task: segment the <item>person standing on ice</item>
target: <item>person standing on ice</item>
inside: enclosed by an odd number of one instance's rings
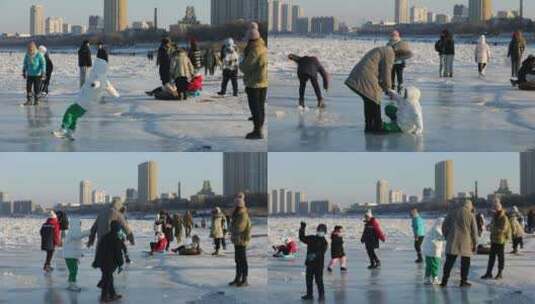
[[[524,229],[523,225],[519,222],[518,218],[514,213],[510,213],[509,217],[510,225],[511,223],[513,249],[511,253],[512,254],[518,254],[519,250],[519,247],[522,248],[523,240]]]
[[[185,214],[183,219],[183,223],[185,230],[185,236],[186,238],[190,238],[193,226],[193,218],[191,213],[188,209]]]
[[[125,218],[123,213],[120,212],[123,206],[120,198],[115,198],[109,207],[105,209],[100,212],[92,226],[87,246],[90,247],[94,244],[96,238],[97,240],[97,250],[100,243],[101,238],[107,234],[110,230],[110,226],[111,222],[116,221],[120,226],[119,228],[123,230],[127,234],[127,238],[131,245],[135,245],[134,237],[133,233]]]
[[[491,53],[490,48],[486,41],[486,37],[483,35],[481,35],[478,43],[475,49],[475,60],[478,65],[478,70],[480,78],[481,77],[485,76],[485,70],[489,61],[491,57]]]
[[[205,70],[204,75],[209,76],[207,75],[213,76],[215,72],[215,67],[216,69],[218,59],[214,51],[213,46],[208,47],[206,50],[203,58]]]
[[[444,39],[442,47],[442,53],[444,57],[444,75],[442,76],[452,78],[453,76],[453,68],[455,53],[455,46],[454,39],[452,35],[449,31],[450,30],[444,29],[446,30],[443,30]]]
[[[100,268],[102,273],[100,281],[97,286],[101,288],[101,294],[100,301],[106,303],[116,301],[122,298],[122,295],[116,293],[114,285],[113,273],[124,264],[123,255],[121,249],[122,240],[119,237],[119,232],[121,229],[122,224],[114,220],[109,223],[109,229],[99,240],[93,264],[92,263],[93,268]]]
[[[526,41],[523,36],[521,32],[518,30],[513,33],[513,36],[509,44],[508,49],[508,56],[511,61],[511,76],[514,80],[518,78],[518,73],[522,59],[526,46]]]
[[[444,33],[441,33],[439,40],[435,42],[435,51],[438,53],[439,57],[439,77],[443,77],[444,75],[445,63],[444,46],[445,42],[445,38]]]
[[[375,252],[375,250],[379,248],[379,241],[385,242],[386,238],[378,220],[374,217],[371,210],[368,210],[365,215],[365,220],[364,218],[365,226],[362,235],[361,239],[361,243],[365,244],[365,246],[370,262],[368,269],[375,269],[380,267],[381,263]]]
[[[39,47],[39,51],[44,57],[46,64],[46,77],[42,83],[41,91],[44,96],[47,96],[49,93],[49,86],[53,70],[53,63],[51,59],[50,58],[49,53],[46,47],[42,45],[40,46]]]
[[[502,207],[500,200],[496,198],[493,204],[493,212],[494,214],[490,226],[490,235],[491,245],[486,274],[480,278],[485,280],[493,278],[492,274],[496,258],[498,256],[498,272],[494,279],[498,280],[502,278],[505,265],[505,245],[511,238],[511,226],[508,217]]]
[[[423,263],[422,252],[421,248],[424,240],[425,232],[425,225],[423,220],[419,214],[417,208],[413,208],[410,212],[411,218],[412,218],[411,223],[414,239],[414,247],[417,254],[417,258],[414,263]]]
[[[78,64],[80,71],[80,89],[84,85],[86,80],[87,74],[89,70],[92,66],[91,52],[90,48],[90,44],[88,40],[84,40],[79,50],[78,51]]]
[[[97,53],[97,58],[99,58],[107,62],[109,62],[109,58],[107,50],[104,47],[104,45],[102,41],[99,41],[97,45],[98,50]]]
[[[327,269],[330,272],[332,272],[332,268],[338,263],[340,263],[340,268],[341,272],[347,272],[347,258],[345,254],[343,236],[343,226],[335,226],[333,231],[331,234],[331,259]]]
[[[173,226],[175,239],[178,245],[179,244],[180,244],[182,239],[183,223],[182,218],[180,214],[177,213],[173,215]]]
[[[399,92],[397,93],[402,93],[404,79],[403,74],[404,69],[406,66],[406,59],[396,59],[394,62],[392,71],[391,76],[392,90]],[[393,47],[394,49],[398,48],[402,48],[407,49],[409,48],[406,42],[402,40],[400,34],[398,30],[394,30],[391,34],[390,39],[387,45]],[[397,79],[397,87],[396,84],[396,77]]]
[[[45,223],[41,227],[40,231],[41,241],[41,250],[46,252],[46,257],[44,265],[43,270],[48,273],[54,270],[51,266],[51,262],[54,254],[55,248],[62,246],[61,237],[60,226],[56,215],[54,211],[50,211],[48,218]]]
[[[215,251],[211,255],[219,255],[219,251],[222,246],[222,244],[224,237],[224,229],[226,220],[224,215],[219,207],[216,207],[212,212],[212,216],[210,233],[210,237],[213,239],[214,243]]]
[[[411,58],[412,54],[405,43],[395,48],[391,46],[377,47],[368,52],[353,69],[350,74],[345,83],[352,91],[360,96],[364,102],[365,132],[383,132],[383,124],[381,116],[381,96],[384,94],[391,95],[390,91],[392,86],[391,79],[392,68],[395,60],[401,60]]]
[[[26,79],[26,89],[27,97],[24,106],[38,105],[41,92],[41,81],[46,78],[46,62],[44,56],[38,51],[35,42],[30,42],[27,47],[27,52],[24,57],[22,74],[24,79]],[[32,101],[32,86],[33,88],[33,104]]]
[[[315,235],[305,235],[306,225],[305,221],[300,223],[299,236],[300,241],[307,245],[307,251],[305,263],[306,267],[306,294],[301,298],[304,300],[313,300],[313,280],[317,283],[319,301],[325,301],[325,294],[323,280],[324,257],[328,247],[328,244],[325,238],[327,232],[327,228],[325,224],[318,224]]]
[[[437,285],[440,283],[438,278],[444,246],[444,237],[441,229],[444,219],[439,217],[435,222],[432,227],[425,236],[423,243],[423,253],[425,256],[425,284],[433,285]]]
[[[317,104],[318,108],[325,108],[325,104],[322,95],[321,89],[318,82],[318,74],[320,74],[323,80],[323,88],[327,91],[329,87],[329,75],[316,57],[312,56],[299,56],[295,54],[288,55],[288,59],[295,62],[298,66],[297,73],[300,82],[299,93],[299,107],[304,108],[305,106],[305,93],[307,82],[310,81],[313,87],[317,100]]]
[[[478,236],[477,225],[475,217],[473,213],[473,205],[471,200],[465,200],[462,206],[455,209],[451,210],[445,219],[442,226],[442,231],[446,241],[446,260],[444,265],[442,281],[440,286],[444,288],[447,287],[451,271],[458,256],[461,256],[461,278],[460,287],[472,287],[468,280],[468,276],[470,268],[471,257],[476,251]]]
[[[194,74],[201,70],[202,66],[202,54],[197,41],[195,38],[191,38],[190,41],[190,48],[188,52],[188,56],[193,66],[195,71]]]
[[[167,38],[163,38],[161,42],[160,46],[158,50],[156,65],[159,66],[159,73],[162,84],[164,86],[171,81],[170,71],[171,65],[171,54],[172,50],[170,40]]]
[[[71,291],[75,291],[79,292],[81,289],[77,286],[77,282],[78,266],[80,264],[80,260],[83,255],[83,246],[82,239],[88,237],[91,231],[82,231],[81,226],[81,220],[78,218],[74,218],[70,224],[70,228],[66,236],[64,245],[63,250],[63,255],[68,269],[69,275],[68,279],[69,285],[68,289]]]
[[[187,54],[185,50],[179,47],[173,54],[171,61],[170,72],[171,70],[171,78],[174,82],[176,86],[178,94],[178,100],[187,100],[188,95],[187,90],[189,82],[193,77],[195,73],[195,69]]]
[[[476,220],[478,231],[478,236],[480,239],[485,228],[485,218],[483,214],[484,213],[478,213],[476,216]]]
[[[235,208],[232,215],[231,227],[230,231],[231,235],[231,240],[234,245],[235,251],[236,272],[235,279],[229,283],[230,286],[243,287],[247,287],[248,283],[247,279],[248,275],[248,266],[246,249],[251,239],[251,235],[252,225],[245,202],[245,194],[241,192],[235,196]]]
[[[231,37],[225,40],[225,41],[220,53],[222,64],[222,77],[221,90],[217,94],[221,96],[225,96],[227,89],[228,83],[230,80],[232,85],[233,91],[233,96],[238,96],[238,65],[239,57],[236,45],[235,46],[234,41]]]

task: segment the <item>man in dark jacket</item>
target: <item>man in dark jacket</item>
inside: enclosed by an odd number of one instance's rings
[[[435,51],[438,53],[439,57],[439,77],[443,77],[444,73],[445,63],[445,57],[443,52],[444,48],[444,42],[445,38],[443,33],[442,33],[438,41],[436,41],[435,46]]]
[[[48,95],[49,91],[49,86],[53,69],[53,63],[50,58],[49,55],[47,48],[45,46],[41,46],[40,45],[39,50],[44,56],[44,57],[46,64],[46,77],[42,84],[41,93],[42,91],[43,95]]]
[[[171,81],[170,70],[171,61],[170,54],[170,40],[166,38],[161,40],[161,44],[158,50],[157,63],[156,63],[159,67],[159,74],[163,86]]]
[[[110,302],[122,298],[121,294],[117,294],[114,288],[113,276],[113,272],[124,264],[122,251],[121,249],[123,241],[118,236],[121,225],[116,220],[110,223],[110,232],[104,236],[100,242],[95,257],[92,267],[97,268],[101,268],[102,276],[101,280],[97,286],[101,288],[101,302]]]
[[[318,73],[320,74],[323,80],[323,88],[328,91],[329,83],[329,75],[316,57],[306,56],[301,57],[294,54],[289,54],[288,59],[293,61],[297,63],[298,67],[297,73],[300,82],[299,97],[299,106],[305,107],[304,99],[306,87],[307,82],[310,81],[314,89],[318,102],[318,108],[324,108],[325,106],[322,95],[321,90],[318,83]]]
[[[80,86],[81,88],[84,84],[86,79],[87,73],[89,69],[92,65],[91,52],[90,48],[90,44],[88,40],[84,40],[79,50],[78,51],[78,65],[80,69]]]
[[[375,250],[379,248],[379,240],[385,242],[385,236],[381,228],[379,221],[373,217],[371,210],[368,210],[365,216],[365,227],[361,239],[361,243],[364,243],[368,256],[370,260],[370,265],[367,269],[374,269],[380,267],[381,263],[375,252]]]
[[[444,75],[442,76],[452,78],[453,76],[453,65],[455,53],[455,45],[454,40],[452,34],[447,30],[443,30],[444,39],[442,52],[444,56],[445,65],[444,68]]]
[[[322,224],[318,224],[316,235],[305,235],[306,223],[302,221],[299,232],[299,240],[307,245],[307,252],[305,264],[306,266],[306,285],[307,291],[306,295],[301,298],[304,300],[313,300],[313,280],[316,281],[320,301],[324,300],[325,296],[324,294],[323,273],[325,252],[327,251],[328,244],[325,238],[327,231],[326,225]]]
[[[108,53],[104,47],[103,43],[99,41],[98,46],[97,58],[99,58],[106,61],[107,62],[109,61],[108,54]]]

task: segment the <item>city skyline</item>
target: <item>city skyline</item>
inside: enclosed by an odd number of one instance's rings
[[[389,182],[390,189],[401,190],[409,196],[416,195],[422,198],[422,190],[427,187],[435,188],[435,164],[444,160],[452,160],[455,168],[454,175],[454,195],[460,192],[469,192],[473,190],[475,180],[479,182],[479,197],[485,197],[498,189],[500,179],[504,178],[508,180],[511,190],[515,193],[519,193],[519,153],[488,153],[476,155],[469,153],[429,153],[413,155],[409,153],[388,153],[388,155],[373,153],[315,153],[311,155],[293,155],[293,153],[269,153],[269,189],[277,189],[284,188],[307,193],[307,199],[314,200],[328,199],[342,207],[347,207],[354,203],[376,203],[376,184],[378,180],[383,179]],[[406,172],[410,177],[401,174],[397,172]]]
[[[125,191],[129,188],[137,189],[138,181],[138,165],[149,160],[155,160],[159,166],[159,193],[176,192],[180,181],[182,197],[188,197],[199,192],[205,180],[210,180],[213,190],[217,193],[222,193],[222,153],[72,153],[2,153],[0,160],[0,165],[2,169],[10,173],[0,176],[0,191],[8,194],[10,200],[31,200],[44,207],[51,207],[57,203],[79,203],[79,186],[81,181],[86,180],[92,182],[92,188],[103,191],[112,196],[125,196]]]

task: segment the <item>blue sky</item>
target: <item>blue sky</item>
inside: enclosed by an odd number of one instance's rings
[[[89,15],[99,15],[103,16],[103,6],[104,0],[0,0],[0,32],[29,32],[29,9],[32,4],[42,4],[45,8],[45,17],[55,16],[64,18],[66,22],[73,24],[82,24],[87,26]],[[129,9],[128,13],[130,25],[133,21],[146,20],[153,20],[153,11],[156,6],[159,10],[159,26],[167,28],[169,24],[175,23],[180,19],[184,17],[186,5],[195,5],[197,17],[204,23],[210,22],[210,0],[129,0]]]
[[[296,191],[304,191],[307,199],[330,199],[334,202],[344,206],[357,202],[375,202],[375,185],[378,179],[383,178],[390,182],[391,188],[398,189],[410,194],[416,194],[421,197],[421,192],[424,187],[434,187],[434,164],[439,161],[449,159],[454,160],[454,192],[472,191],[475,179],[479,181],[479,195],[485,195],[497,189],[500,178],[508,178],[511,190],[519,192],[519,158],[518,153],[269,153],[269,190],[284,188]]]
[[[37,203],[48,206],[59,201],[66,202],[78,202],[79,182],[84,179],[92,181],[94,187],[111,194],[124,196],[125,189],[129,187],[137,188],[137,165],[148,160],[154,160],[158,162],[159,168],[159,192],[177,192],[177,182],[182,181],[182,197],[188,196],[197,192],[201,189],[202,181],[206,179],[210,180],[215,193],[222,193],[222,153],[216,153],[0,153],[0,191],[8,192],[11,200],[24,199],[32,199]]]
[[[394,12],[394,0],[302,0],[292,0],[294,4],[298,4],[303,7],[307,16],[318,16],[333,15],[339,17],[350,25],[359,25],[364,22],[370,20],[393,20]],[[426,7],[433,12],[453,15],[453,6],[456,4],[463,4],[468,5],[468,0],[409,0],[409,6],[417,5]],[[519,0],[493,0],[494,12],[498,10],[505,10],[518,9],[519,4]],[[534,1],[528,0],[524,0],[525,4],[525,13],[526,17],[535,18],[535,5]]]

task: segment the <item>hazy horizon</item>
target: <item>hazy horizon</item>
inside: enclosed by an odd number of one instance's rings
[[[376,181],[382,178],[390,183],[390,190],[401,190],[408,195],[418,195],[421,199],[423,187],[430,187],[434,189],[434,166],[436,162],[448,159],[454,160],[454,193],[473,191],[475,180],[479,181],[478,190],[480,198],[498,189],[500,178],[508,179],[510,189],[515,193],[519,193],[519,153],[391,153],[269,153],[268,180],[270,190],[284,188],[288,190],[305,192],[305,200],[314,200],[329,199],[343,207],[347,207],[354,203],[375,202]]]
[[[178,182],[181,181],[182,197],[187,197],[201,190],[203,180],[210,180],[213,190],[218,194],[222,193],[222,153],[33,153],[0,153],[0,167],[4,173],[0,177],[0,192],[7,192],[10,200],[20,200],[29,199],[45,207],[49,207],[58,202],[79,203],[79,182],[86,179],[92,182],[94,189],[103,190],[113,196],[119,195],[124,197],[126,188],[137,188],[137,165],[150,159],[158,162],[159,172],[158,194],[168,192],[177,192]]]

